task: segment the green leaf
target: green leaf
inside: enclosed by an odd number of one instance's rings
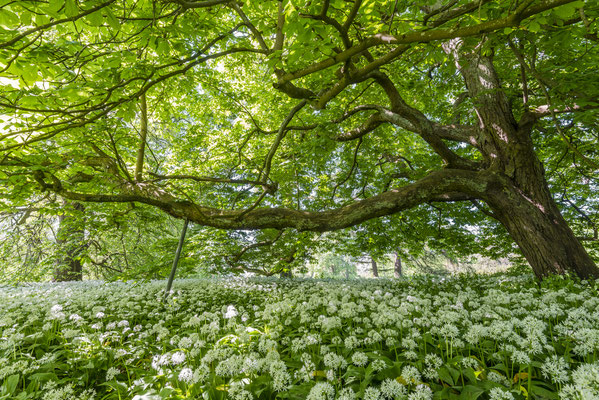
[[[5,386],[9,394],[13,394],[15,392],[18,385],[20,379],[20,375],[19,374],[15,374],[8,377],[5,382]]]
[[[38,72],[39,72],[36,66],[34,65],[28,64],[22,66],[21,77],[25,83],[29,83],[36,82],[39,78]]]
[[[475,400],[485,392],[485,390],[479,387],[471,385],[466,385],[461,392],[460,396],[460,400]]]
[[[28,12],[21,12],[20,15],[20,21],[21,25],[28,26],[26,25],[31,25],[32,21],[32,17],[33,17],[32,13]]]
[[[76,0],[65,0],[65,13],[68,17],[72,17],[78,15],[79,11],[78,7],[75,1]]]
[[[531,393],[537,395],[541,396],[545,398],[553,400],[557,400],[559,398],[557,394],[553,391],[548,390],[537,385],[532,385],[531,389]]]
[[[537,32],[539,31],[541,27],[539,23],[533,20],[528,26],[528,30],[531,32]]]
[[[18,26],[20,21],[18,16],[14,13],[4,8],[0,8],[0,26],[1,26],[7,29],[12,29]]]
[[[558,17],[562,19],[566,19],[570,17],[576,10],[576,6],[575,6],[571,3],[555,8],[553,11]]]
[[[52,372],[43,372],[41,373],[35,373],[29,376],[28,378],[33,381],[35,381],[41,384],[42,383],[52,380],[56,380],[57,378],[56,374]]]
[[[64,4],[64,1],[60,0],[49,0],[48,3],[48,8],[45,10],[49,13],[48,14],[54,17],[58,17],[59,13],[62,8]]]
[[[106,15],[107,21],[111,28],[115,30],[119,30],[120,28],[120,24],[117,18],[116,17],[109,8],[106,8]]]
[[[168,52],[170,48],[168,41],[164,39],[160,38],[159,37],[156,41],[156,52],[160,55],[162,55]]]
[[[478,380],[474,371],[472,368],[468,368],[468,369],[463,370],[463,374],[469,382],[476,384],[478,381]]]
[[[95,27],[100,26],[103,24],[104,19],[102,14],[100,10],[90,14],[85,17],[89,24],[90,25]]]
[[[444,382],[452,386],[455,385],[452,375],[447,368],[448,367],[441,367],[438,372],[440,379]]]

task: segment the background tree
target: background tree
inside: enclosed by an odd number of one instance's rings
[[[63,205],[63,211],[58,218],[58,226],[56,236],[58,254],[54,276],[54,281],[63,281],[82,280],[83,276],[82,265],[82,259],[86,251],[87,246],[85,236],[85,207],[80,203],[76,202],[72,203],[66,201]]]
[[[330,278],[353,279],[358,277],[358,273],[355,262],[353,263],[345,256],[338,255],[331,252],[325,253],[317,256],[317,262],[308,265],[308,273],[310,277],[317,278]]]
[[[88,1],[45,2],[26,1],[6,4],[0,14],[1,95],[0,108],[4,128],[0,148],[5,207],[50,192],[77,203],[143,203],[202,226],[228,230],[275,230],[248,235],[249,241],[259,244],[262,235],[284,235],[290,239],[298,233],[355,229],[357,236],[369,230],[367,221],[408,211],[430,228],[418,233],[422,237],[432,230],[462,231],[464,237],[492,233],[466,247],[484,247],[484,241],[499,241],[498,253],[513,253],[512,244],[500,238],[507,232],[539,277],[568,271],[583,277],[598,277],[599,271],[578,238],[587,238],[594,247],[597,199],[588,195],[596,189],[597,157],[597,4],[564,0],[529,0],[501,3],[486,1],[429,2],[297,1],[234,2],[225,0],[144,2]],[[450,252],[452,238],[436,241]],[[297,258],[290,249],[288,266]]]
[[[155,279],[164,277],[170,269],[174,250],[179,236],[180,224],[160,211],[147,206],[114,205],[86,203],[85,208],[63,207],[63,201],[50,197],[25,207],[13,207],[12,212],[6,211],[0,215],[0,269],[3,282],[16,282],[36,280],[112,279]],[[197,265],[193,252],[180,260],[179,271],[182,276],[195,272]]]

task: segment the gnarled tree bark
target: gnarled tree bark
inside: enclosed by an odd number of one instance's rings
[[[483,197],[490,207],[498,221],[503,225],[517,244],[538,278],[553,274],[574,273],[582,278],[599,278],[599,270],[574,234],[561,214],[550,192],[545,176],[543,167],[534,150],[531,134],[536,118],[532,113],[525,113],[517,123],[514,117],[508,100],[501,86],[491,58],[474,53],[464,56],[458,51],[460,44],[454,42],[452,52],[474,104],[479,120],[480,149],[491,181]]]

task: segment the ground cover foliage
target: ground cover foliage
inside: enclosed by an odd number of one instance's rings
[[[141,253],[134,248],[160,250],[161,237],[130,223],[132,217],[146,220],[159,212],[204,228],[195,234],[209,236],[210,247],[198,238],[204,253],[237,252],[223,263],[245,271],[272,264],[261,255],[269,243],[290,264],[306,256],[302,250],[321,240],[355,239],[354,247],[380,253],[421,251],[423,242],[438,241],[438,249],[466,256],[481,254],[492,257],[522,254],[538,277],[572,272],[582,279],[599,278],[598,123],[599,6],[595,0],[451,0],[331,0],[196,0],[64,0],[0,2],[0,226],[1,258],[9,259],[9,271],[21,271],[44,260],[50,270],[58,263],[68,267],[56,277],[64,281],[92,273],[100,277],[145,265],[142,255],[131,262],[123,253]],[[43,255],[54,250],[52,228],[61,247],[52,261]],[[165,217],[154,217],[157,225],[169,225]],[[91,235],[97,244],[80,243]],[[44,270],[32,273],[44,279]],[[97,239],[97,226],[105,235]]]
[[[425,277],[397,280],[298,280],[221,278],[217,279],[189,279],[176,282],[174,291],[166,303],[162,301],[164,282],[128,283],[84,282],[0,288],[0,399],[167,399],[190,398],[221,399],[478,399],[596,399],[599,394],[599,300],[597,283],[575,282],[561,277],[538,283],[529,275],[500,274],[492,276],[465,275],[446,278]]]

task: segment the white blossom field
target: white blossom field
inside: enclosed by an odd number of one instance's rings
[[[192,279],[176,281],[171,296],[163,302],[164,282],[35,284],[0,288],[0,399],[138,399],[275,399],[342,400],[517,399],[599,399],[599,307],[598,284],[578,283],[559,277],[539,284],[528,276],[465,276],[448,278],[417,278],[394,280],[331,281],[223,278],[210,280]]]

